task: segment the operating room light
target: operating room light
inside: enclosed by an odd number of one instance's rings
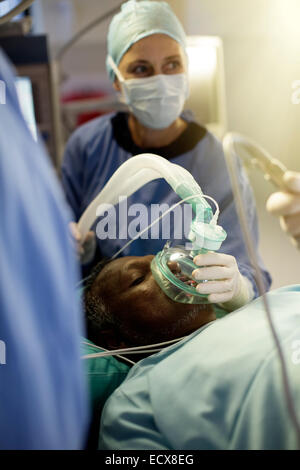
[[[209,130],[220,138],[222,138],[227,129],[226,103],[225,90],[225,78],[223,54],[223,47],[222,38],[215,36],[196,36],[187,36],[187,50],[189,71],[190,95],[186,103],[186,109],[191,110],[198,120],[205,125]]]
[[[194,79],[197,77],[210,76],[216,74],[217,61],[216,42],[217,38],[193,37],[188,38],[188,43],[187,52],[189,60],[189,72],[192,79]]]

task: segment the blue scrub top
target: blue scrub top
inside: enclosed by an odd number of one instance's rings
[[[110,397],[103,411],[100,434],[100,449],[121,450],[224,450],[235,449],[263,450],[298,449],[299,442],[289,414],[278,355],[266,316],[262,300],[258,299],[222,319],[212,322],[190,336],[182,342],[144,360],[132,368],[125,381]],[[291,393],[298,422],[300,421],[300,285],[267,293],[274,323],[284,356]]]
[[[0,80],[6,84],[6,104],[0,104],[0,251],[1,255],[0,270],[0,449],[78,449],[84,446],[88,420],[88,403],[82,362],[80,358],[80,338],[84,332],[79,299],[75,292],[75,286],[79,278],[78,271],[68,236],[68,223],[70,216],[65,200],[47,156],[41,146],[35,143],[19,109],[12,73],[3,54],[0,49]]]
[[[182,117],[187,120],[188,126],[184,133],[170,145],[162,148],[142,149],[134,144],[129,131],[126,113],[119,113],[98,118],[77,129],[71,137],[67,145],[62,167],[62,181],[68,201],[73,211],[75,219],[78,220],[89,204],[97,195],[121,164],[134,155],[142,153],[155,153],[185,168],[191,173],[202,189],[204,193],[216,199],[220,207],[219,223],[226,231],[228,235],[219,252],[235,256],[241,273],[252,282],[255,294],[258,294],[254,278],[254,272],[247,254],[233,198],[230,181],[221,144],[213,135],[193,121],[192,116],[184,114]],[[116,233],[110,233],[110,238],[98,240],[102,255],[110,257],[118,251],[129,239],[127,232],[128,227],[139,214],[139,204],[143,204],[149,208],[151,204],[166,204],[170,207],[180,200],[164,180],[160,179],[149,183],[128,198],[128,209],[136,211],[123,220],[119,215],[119,209],[127,211],[121,203],[117,207],[116,214],[105,215],[105,220],[110,222],[110,227],[116,227]],[[168,239],[174,239],[178,245],[187,242],[188,233],[184,234],[183,227],[175,226],[172,216],[169,222],[161,222],[157,239],[146,238],[148,233],[135,241],[123,252],[124,256],[155,254],[160,251]],[[247,219],[254,246],[258,248],[258,224],[253,194],[247,178],[238,159],[236,166]],[[266,290],[270,287],[271,279],[258,253],[257,252]],[[141,218],[141,223],[137,231],[148,226],[150,219]],[[106,227],[95,224],[94,230],[101,229],[96,233],[108,231]],[[165,226],[170,227],[170,234],[162,232]],[[182,232],[182,238],[178,234],[178,229]]]

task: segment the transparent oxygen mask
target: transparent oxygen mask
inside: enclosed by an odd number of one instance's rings
[[[190,251],[188,251],[182,246],[176,246],[172,247],[170,242],[167,242],[163,250],[158,253],[152,261],[151,266],[151,271],[156,282],[168,297],[177,302],[184,303],[199,304],[208,303],[207,296],[200,294],[196,291],[197,282],[193,278],[192,273],[197,268],[193,262],[193,258]]]
[[[189,247],[174,245],[168,241],[161,252],[157,253],[151,264],[151,271],[157,283],[167,296],[176,302],[194,304],[204,304],[209,303],[208,299],[208,295],[201,294],[195,289],[198,283],[193,276],[194,270],[200,268],[193,263],[194,257],[199,254],[218,250],[226,237],[226,232],[221,227],[216,224],[217,215],[211,219],[210,223],[198,220],[199,212],[191,225],[190,238],[192,242]],[[211,209],[206,211],[206,216],[212,214]]]

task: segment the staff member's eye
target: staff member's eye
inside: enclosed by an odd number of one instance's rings
[[[135,64],[128,68],[128,73],[138,78],[146,77],[151,75],[153,71],[152,67],[146,64]]]
[[[166,64],[165,63],[164,69],[164,73],[177,73],[181,71],[182,69],[182,63],[178,60],[174,60],[176,61],[172,61]]]

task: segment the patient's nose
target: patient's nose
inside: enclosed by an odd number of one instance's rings
[[[144,257],[144,261],[148,264],[147,265],[149,268],[150,270],[152,260],[156,257],[153,255],[148,255]]]
[[[155,256],[153,255],[147,255],[142,258],[145,262],[151,263],[151,262]]]
[[[171,272],[175,275],[179,273],[180,273],[181,270],[179,264],[175,261],[169,261],[167,264]]]
[[[151,273],[151,264],[152,260],[156,257],[153,255],[147,255],[143,257],[142,256],[141,260],[146,271],[150,273]]]
[[[136,257],[136,258],[131,264],[135,266],[136,267],[138,267],[146,269],[150,269],[151,262],[155,256],[153,255],[148,255],[144,256]]]

